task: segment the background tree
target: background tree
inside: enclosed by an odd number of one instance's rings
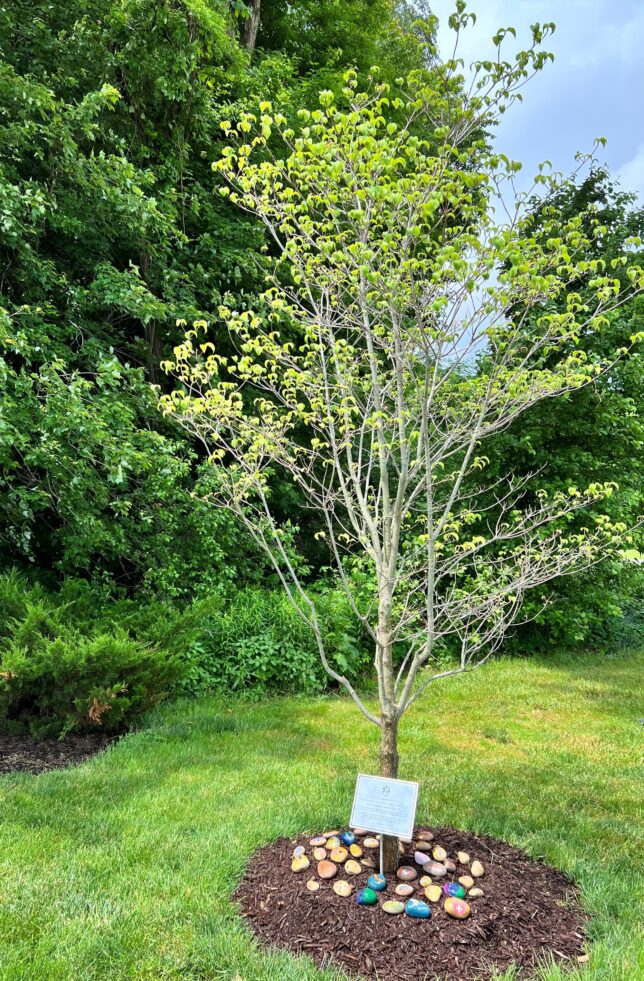
[[[212,462],[227,462],[216,498],[233,511],[270,558],[295,607],[314,632],[324,668],[380,730],[380,772],[398,775],[398,721],[432,681],[479,667],[491,656],[521,614],[525,594],[555,578],[596,562],[627,539],[625,526],[597,513],[580,530],[561,530],[571,515],[612,494],[613,484],[564,485],[555,492],[531,488],[531,475],[486,476],[485,443],[535,405],[588,385],[626,350],[595,357],[577,343],[587,331],[602,332],[630,293],[644,284],[641,271],[627,268],[628,288],[588,252],[602,228],[593,217],[567,216],[553,203],[537,235],[521,198],[511,203],[511,219],[500,224],[490,207],[492,196],[507,189],[517,166],[474,137],[514,101],[518,89],[549,57],[538,48],[549,28],[532,27],[532,46],[513,61],[480,64],[470,98],[462,100],[457,62],[413,73],[392,92],[386,83],[361,91],[354,72],[345,74],[344,108],[336,108],[332,91],[320,93],[321,109],[301,112],[304,126],[299,137],[268,101],[240,121],[217,168],[232,187],[231,200],[262,218],[279,253],[256,310],[221,305],[219,312],[237,348],[231,356],[220,352],[198,321],[165,365],[182,384],[161,400],[163,410],[204,442]],[[269,475],[276,465],[288,472],[318,516],[329,551],[353,608],[372,638],[379,699],[376,711],[328,660],[312,596],[284,544],[270,494]],[[284,160],[269,151],[276,130],[290,151]],[[449,641],[458,645],[458,661],[445,666],[440,655]],[[397,841],[385,840],[387,870],[397,862]],[[485,347],[482,370],[472,370],[473,355]],[[539,177],[551,194],[561,188],[554,178]],[[434,134],[429,141],[416,134],[419,121]],[[582,277],[588,285],[583,295],[572,287]],[[629,260],[617,255],[612,266],[626,268]],[[452,18],[457,30],[465,15]]]

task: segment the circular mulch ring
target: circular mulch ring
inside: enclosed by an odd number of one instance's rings
[[[256,935],[268,944],[310,956],[319,967],[342,967],[349,975],[392,981],[478,981],[514,965],[528,975],[538,962],[550,958],[575,965],[582,956],[587,918],[579,902],[576,888],[563,874],[502,841],[449,828],[418,828],[414,832],[431,831],[434,835],[432,847],[440,843],[454,861],[459,850],[484,863],[485,875],[475,883],[484,889],[485,896],[469,900],[472,912],[467,920],[452,920],[445,912],[442,901],[430,904],[432,913],[430,920],[417,920],[405,915],[387,915],[379,906],[386,899],[401,899],[393,893],[398,880],[390,876],[386,891],[379,894],[378,907],[357,906],[355,892],[367,884],[367,877],[378,869],[364,868],[358,876],[347,876],[339,866],[337,878],[346,878],[355,887],[351,896],[342,899],[333,892],[333,881],[318,880],[309,835],[290,840],[282,839],[257,851],[235,896]],[[290,867],[294,846],[303,845],[312,865],[304,872],[292,873]],[[399,862],[418,869],[415,898],[425,899],[419,880],[424,873],[413,861],[413,846],[409,846]],[[470,869],[457,864],[457,871],[435,881],[440,884],[466,874]],[[318,892],[307,891],[306,882],[311,877],[321,882]],[[378,852],[364,849],[365,855],[378,864]]]
[[[61,740],[55,738],[37,741],[25,736],[15,736],[0,733],[0,774],[15,772],[25,772],[36,774],[50,770],[64,768],[78,764],[106,748],[118,738],[101,733],[69,734]]]

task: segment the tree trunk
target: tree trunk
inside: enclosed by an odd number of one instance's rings
[[[381,724],[380,762],[380,775],[384,777],[397,778],[398,770],[398,756],[397,743],[398,721],[395,717],[383,718]],[[385,874],[393,874],[397,870],[399,858],[399,839],[393,836],[383,835],[383,870]]]
[[[261,0],[253,0],[251,13],[245,22],[242,43],[245,49],[252,53],[255,47],[260,22]]]

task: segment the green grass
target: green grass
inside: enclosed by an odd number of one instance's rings
[[[254,849],[274,838],[346,823],[356,771],[376,769],[376,733],[344,699],[272,699],[260,704],[226,703],[209,699],[166,706],[151,718],[146,727],[80,768],[37,776],[11,775],[0,778],[0,978],[4,981],[157,979],[255,981],[331,980],[339,974],[317,971],[309,960],[259,950],[229,900]],[[421,780],[418,820],[497,835],[564,869],[580,884],[584,903],[592,916],[591,962],[571,976],[614,981],[644,977],[641,928],[644,872],[641,811],[642,657],[498,661],[474,675],[439,683],[405,719],[401,734],[402,776]],[[564,976],[559,968],[546,965],[539,976],[550,981]]]

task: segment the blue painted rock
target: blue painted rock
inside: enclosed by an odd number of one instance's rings
[[[297,846],[294,850],[292,854],[294,859],[295,858],[299,858],[301,857],[305,854],[305,850],[304,846]]]
[[[417,873],[415,869],[410,866],[401,866],[397,871],[397,876],[400,880],[405,881],[409,881],[413,880],[417,878]]]
[[[460,884],[453,882],[447,882],[443,884],[443,892],[448,896],[462,899],[465,895],[465,889]]]
[[[368,887],[375,891],[383,891],[387,885],[387,881],[385,875],[374,874],[368,877]]]
[[[428,904],[421,900],[413,899],[409,899],[406,904],[405,909],[405,913],[412,918],[423,919],[429,919],[431,915],[431,910]]]
[[[455,897],[448,897],[444,903],[444,909],[452,918],[465,919],[470,915],[471,910],[469,904],[463,900]]]
[[[425,870],[429,872],[432,877],[437,878],[441,877],[445,875],[447,871],[445,865],[439,862],[435,861],[431,861],[425,865]]]
[[[383,911],[389,914],[394,915],[402,913],[405,909],[405,904],[399,901],[390,900],[383,903],[382,907]]]
[[[326,839],[322,836],[318,836],[311,839],[309,843],[313,847],[323,847],[326,843]]]
[[[423,866],[427,863],[431,861],[431,857],[423,852],[415,851],[414,856],[414,861],[419,865]]]
[[[355,843],[356,838],[355,834],[351,831],[344,831],[340,836],[341,841],[344,845],[349,846]]]
[[[356,895],[356,901],[358,905],[367,906],[371,906],[377,904],[377,893],[373,890],[367,887],[359,890]]]
[[[403,882],[396,886],[395,893],[400,896],[408,897],[414,894],[414,886],[409,883],[405,883]]]

